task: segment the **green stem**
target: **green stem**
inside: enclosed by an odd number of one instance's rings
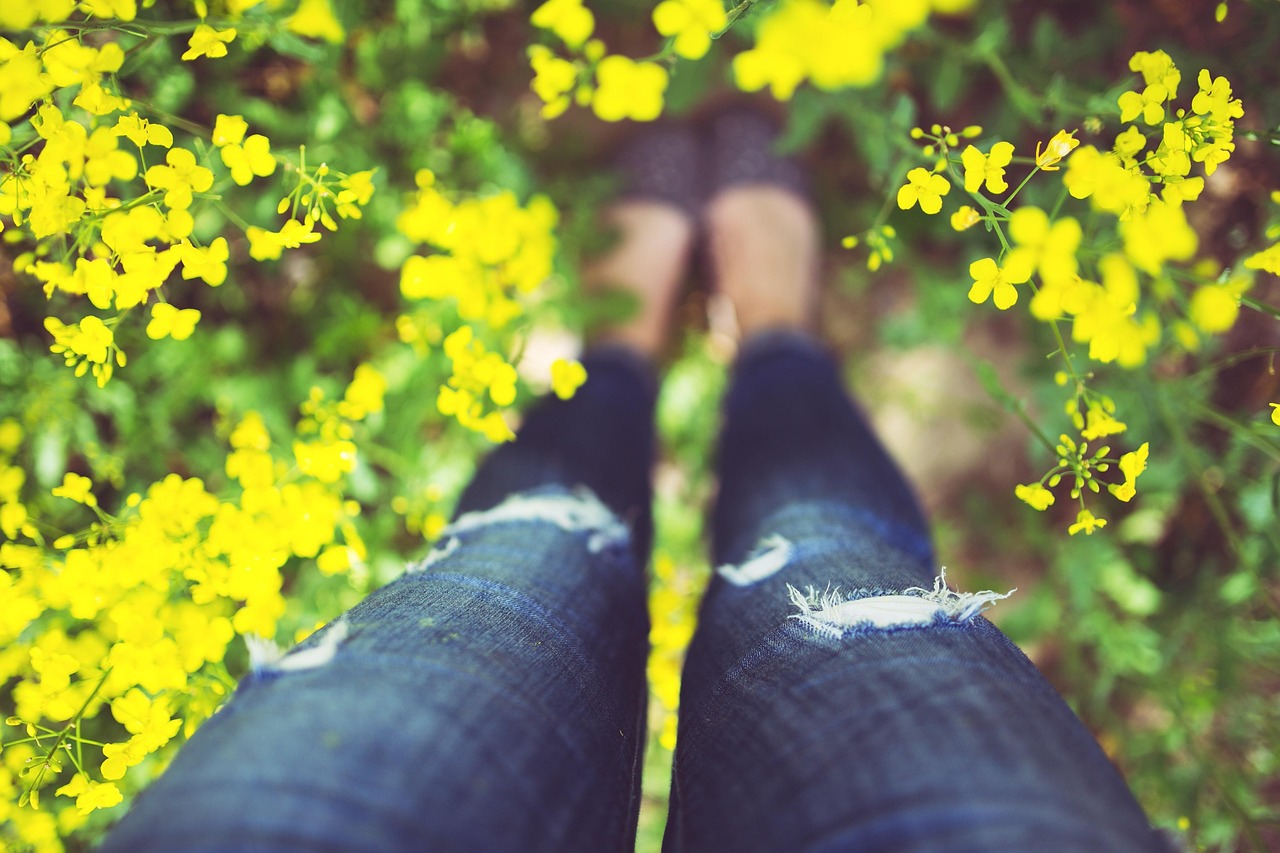
[[[1241,550],[1241,543],[1233,527],[1229,514],[1217,493],[1210,489],[1203,479],[1204,470],[1199,466],[1197,449],[1193,446],[1184,427],[1184,421],[1172,412],[1164,394],[1157,392],[1156,399],[1161,417],[1174,439],[1179,451],[1192,469],[1195,481],[1215,522],[1221,531],[1233,554],[1238,557]]]
[[[1280,320],[1280,308],[1271,305],[1246,295],[1241,295],[1241,303],[1253,309],[1269,315]]]

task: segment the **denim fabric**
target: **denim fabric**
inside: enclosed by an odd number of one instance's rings
[[[649,471],[653,453],[651,376],[625,352],[601,350],[584,358],[590,378],[573,400],[541,402],[512,442],[489,456],[464,494],[454,521],[425,560],[282,658],[247,677],[228,706],[200,729],[105,842],[107,851],[610,851],[633,846],[642,752],[647,621],[643,570],[651,538]],[[910,489],[845,395],[832,361],[808,339],[777,334],[744,349],[725,406],[713,551],[726,568],[711,582],[686,669],[666,847],[672,851],[983,850],[1156,850],[1141,811],[1091,736],[1023,655],[981,617],[894,628],[822,628],[799,618],[789,587],[865,599],[933,585],[934,563],[926,525]]]
[[[753,582],[731,582],[720,572],[709,586],[685,668],[666,847],[668,851],[1131,851],[1160,849],[1132,795],[1089,733],[1023,654],[982,617],[882,629],[856,625],[825,632],[796,619],[787,586],[839,593],[838,599],[867,598],[933,586],[934,565],[923,516],[905,482],[844,393],[832,360],[805,338],[782,334],[759,340],[743,352],[725,406],[714,551],[721,563],[740,564],[772,549],[787,555],[783,566]]]
[[[456,537],[446,534],[424,565],[376,592],[280,662],[245,679],[230,703],[192,736],[163,776],[140,797],[101,849],[123,853],[191,851],[618,851],[634,846],[644,725],[647,634],[643,564],[647,550],[653,382],[623,353],[603,352],[585,359],[590,378],[572,401],[545,400],[529,416],[517,440],[489,457],[462,499]],[[637,530],[594,522],[611,513],[579,492],[584,485]],[[337,645],[331,660],[307,669],[327,645]],[[516,490],[524,494],[513,512],[502,501]]]

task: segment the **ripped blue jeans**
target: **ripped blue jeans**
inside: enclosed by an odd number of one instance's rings
[[[464,494],[454,521],[426,559],[277,661],[246,678],[229,704],[201,728],[106,840],[107,851],[618,851],[634,847],[644,731],[647,630],[644,569],[651,540],[652,380],[625,352],[600,350],[585,357],[590,379],[572,401],[546,400],[532,411],[516,441],[489,456]],[[1130,792],[1095,740],[1023,654],[978,612],[1000,596],[954,594],[937,582],[927,527],[912,492],[846,395],[832,361],[809,339],[781,334],[759,339],[743,350],[725,404],[713,546],[718,569],[707,592],[686,664],[665,849],[672,851],[1137,851],[1163,848]]]

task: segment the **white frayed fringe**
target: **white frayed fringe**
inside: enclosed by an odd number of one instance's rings
[[[792,553],[792,543],[780,535],[774,534],[760,541],[749,559],[738,565],[728,564],[717,568],[717,572],[727,581],[735,586],[742,587],[754,584],[771,576],[787,565]]]
[[[330,662],[339,647],[349,636],[349,626],[344,615],[324,629],[317,643],[302,650],[296,646],[291,650],[285,650],[270,639],[256,635],[247,635],[245,639],[250,659],[251,670],[256,673],[278,673],[304,671],[317,668]]]
[[[900,594],[873,596],[849,600],[843,598],[837,589],[820,592],[810,585],[804,593],[788,584],[788,593],[791,603],[801,611],[790,615],[825,635],[839,638],[848,629],[857,627],[884,628],[931,625],[940,617],[953,622],[962,622],[972,619],[995,603],[1012,595],[1016,588],[1002,594],[987,590],[974,593],[961,593],[950,590],[946,584],[945,567],[942,567],[931,591],[918,587],[909,588]]]
[[[597,553],[609,546],[627,541],[630,535],[627,526],[585,486],[578,486],[569,494],[519,494],[511,496],[492,509],[467,513],[458,518],[442,532],[442,536],[456,537],[460,534],[496,523],[524,521],[545,521],[569,532],[589,531],[588,548],[592,553]],[[448,554],[441,554],[434,559],[442,559]],[[431,561],[434,555],[429,555],[427,559]]]

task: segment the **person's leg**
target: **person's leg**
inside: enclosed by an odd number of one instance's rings
[[[718,463],[720,486],[714,521],[714,556],[720,566],[708,589],[684,672],[666,849],[670,851],[835,851],[1158,850],[1140,807],[1090,734],[1025,656],[978,612],[997,595],[958,596],[936,585],[928,528],[910,489],[846,394],[833,360],[794,322],[773,333],[750,326],[725,403]],[[746,252],[794,253],[794,246],[775,246],[762,231],[720,240]],[[794,263],[772,286],[804,293],[803,267]],[[713,201],[709,228],[734,227],[760,220],[746,212],[719,218]],[[717,265],[721,287],[738,301],[750,291]],[[769,262],[740,257],[739,269],[755,271]],[[739,204],[773,204],[759,194]]]
[[[647,549],[653,382],[628,355],[614,350],[584,357],[590,378],[571,401],[546,400],[532,413],[515,442],[498,450],[484,464],[434,551],[422,562],[277,661],[246,677],[232,700],[185,744],[169,770],[140,796],[102,849],[108,851],[234,850],[238,851],[623,850],[634,844],[645,695],[643,668],[647,645],[643,566]]]
[[[646,701],[644,674],[648,629],[644,574],[651,538],[650,493],[655,389],[651,363],[692,242],[691,217],[651,199],[618,203],[610,213],[622,239],[587,277],[635,291],[644,309],[582,358],[589,379],[571,400],[544,399],[530,414],[513,442],[490,454],[463,495],[454,520],[425,560],[277,661],[246,678],[230,703],[191,738],[162,778],[141,795],[102,849],[114,853],[146,851],[592,851],[629,850],[634,846]]]

